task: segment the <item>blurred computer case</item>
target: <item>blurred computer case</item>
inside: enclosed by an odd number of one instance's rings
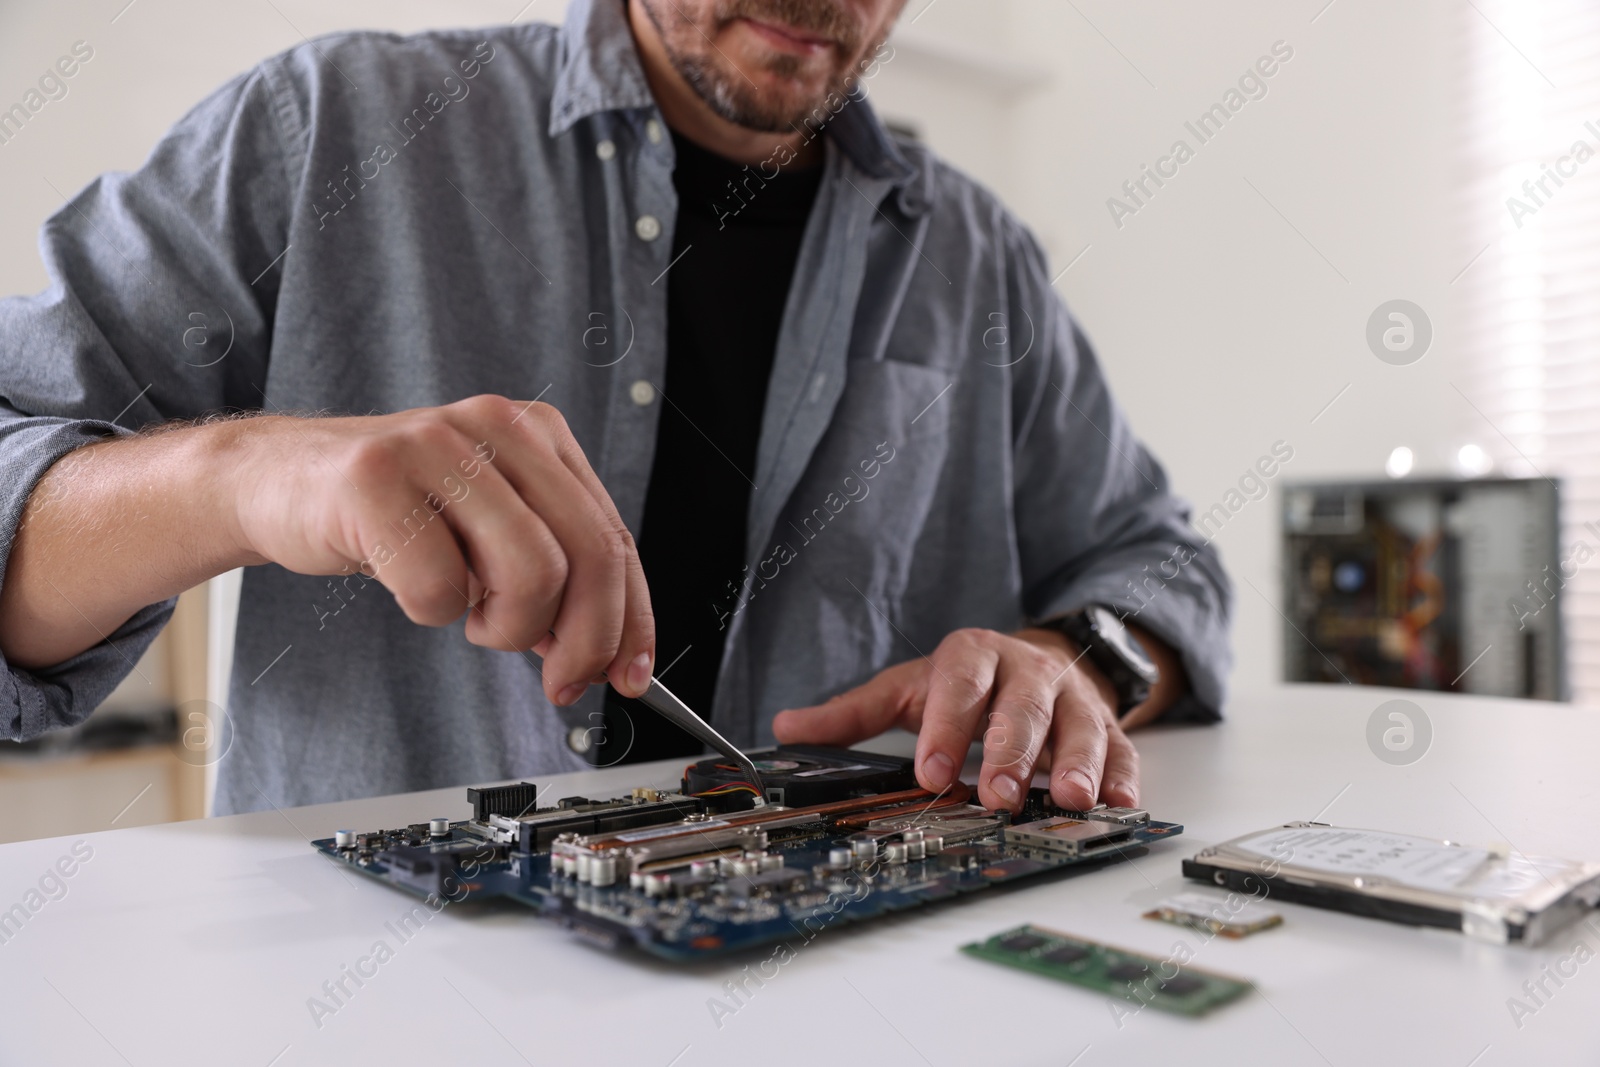
[[[1554,700],[1568,699],[1564,665],[1561,592],[1574,571],[1559,555],[1559,487],[1546,479],[1485,479],[1465,481],[1406,481],[1303,484],[1287,487],[1283,500],[1286,680],[1301,682],[1338,682]]]

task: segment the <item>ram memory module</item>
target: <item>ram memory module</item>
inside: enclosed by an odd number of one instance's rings
[[[1179,1014],[1196,1017],[1251,990],[1249,982],[1165,960],[1030,925],[1025,925],[962,947],[967,954]]]

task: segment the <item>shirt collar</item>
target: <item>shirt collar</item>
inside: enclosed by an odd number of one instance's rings
[[[553,91],[549,135],[559,137],[585,116],[601,112],[655,107],[627,21],[623,0],[572,0],[563,23],[561,64]],[[862,172],[900,187],[916,176],[917,171],[898,149],[858,86],[828,124],[826,133]]]
[[[583,117],[600,112],[654,107],[654,100],[648,86],[626,18],[623,0],[571,0],[561,30],[562,54],[552,99],[549,135],[559,137]]]
[[[887,180],[894,186],[903,186],[916,175],[916,170],[900,151],[868,102],[866,93],[859,84],[851,92],[845,104],[828,124],[828,134],[857,167],[870,176]]]

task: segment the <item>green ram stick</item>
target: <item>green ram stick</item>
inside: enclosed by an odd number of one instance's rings
[[[1251,983],[1166,960],[1105,945],[1026,924],[980,942],[964,945],[962,950],[971,955],[1182,1015],[1198,1016],[1251,990]]]

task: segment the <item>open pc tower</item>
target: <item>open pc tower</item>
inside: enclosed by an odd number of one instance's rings
[[[1480,480],[1302,484],[1286,488],[1283,505],[1286,681],[1338,682],[1554,700],[1567,699],[1562,624],[1562,590],[1569,585],[1578,563],[1559,553],[1559,489],[1546,479],[1484,479]]]

